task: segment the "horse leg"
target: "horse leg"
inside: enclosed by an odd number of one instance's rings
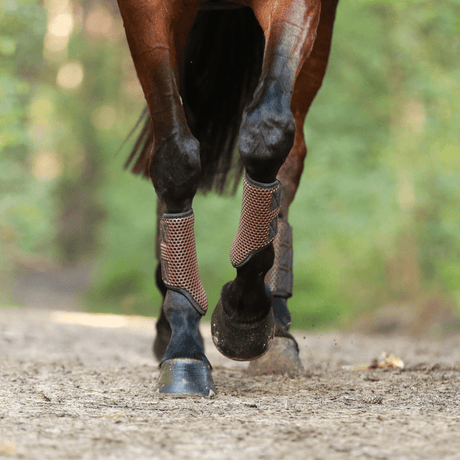
[[[159,391],[165,393],[190,393],[208,395],[215,393],[210,364],[206,357],[198,329],[199,321],[207,309],[207,298],[198,273],[194,233],[194,217],[192,209],[192,202],[198,186],[201,168],[198,141],[193,137],[187,124],[178,89],[178,67],[175,45],[174,28],[182,16],[193,19],[192,11],[185,16],[183,2],[179,0],[169,0],[167,9],[163,0],[151,0],[145,3],[134,0],[118,0],[132,57],[146,98],[153,124],[154,144],[150,161],[150,175],[156,192],[165,211],[160,222],[161,242],[161,260],[162,278],[167,289],[163,304],[164,314],[171,327],[171,339],[165,351],[160,367]]]
[[[157,205],[157,218],[156,255],[158,263],[155,272],[155,283],[162,297],[162,303],[158,319],[155,325],[156,331],[156,335],[153,344],[153,353],[156,359],[161,363],[171,339],[172,332],[171,327],[164,311],[163,306],[167,291],[167,288],[163,280],[161,266],[161,235],[160,231],[161,227],[161,220],[164,213],[159,199]],[[199,337],[202,343],[205,343],[199,330],[198,331]]]
[[[235,280],[225,285],[211,321],[213,341],[221,353],[230,358],[240,360],[251,360],[262,356],[270,347],[275,331],[271,296],[266,289],[264,279],[274,260],[273,241],[277,233],[277,216],[279,211],[281,190],[277,175],[293,146],[296,126],[294,115],[291,109],[292,95],[297,77],[303,64],[311,51],[315,40],[321,5],[320,1],[281,0],[273,2],[247,1],[267,37],[261,77],[252,102],[245,110],[240,131],[239,147],[240,155],[246,170],[243,192],[243,201],[239,227],[231,248],[231,262],[238,272]]]
[[[288,222],[289,208],[296,194],[299,184],[307,151],[305,143],[303,127],[305,118],[312,103],[321,86],[326,70],[330,51],[333,27],[338,0],[323,0],[320,21],[314,46],[309,58],[305,61],[296,80],[292,102],[291,106],[296,124],[296,133],[293,147],[277,176],[282,185],[281,202],[279,217],[279,231],[274,241],[275,257],[274,265],[267,274],[265,280],[271,292],[275,321],[275,339],[269,352],[260,359],[251,361],[248,370],[250,374],[256,375],[261,374],[286,373],[293,375],[303,372],[303,368],[299,355],[299,348],[297,342],[289,332],[291,318],[287,305],[287,299],[292,296],[293,280],[292,264],[293,260],[292,241],[292,228]]]
[[[303,161],[306,155],[306,150],[303,138],[303,125],[296,116],[296,131],[294,143],[288,157],[279,172],[277,177],[281,184],[281,202],[278,226],[278,233],[273,242],[275,256],[273,265],[265,277],[265,282],[270,292],[274,317],[275,329],[275,336],[271,347],[267,353],[260,358],[250,362],[248,371],[251,375],[272,374],[284,374],[295,375],[300,374],[304,371],[299,354],[299,347],[295,339],[289,332],[291,317],[286,300],[292,296],[293,280],[292,265],[293,261],[292,228],[288,222],[288,215],[289,207],[295,194],[303,167]],[[295,176],[298,180],[293,180]]]

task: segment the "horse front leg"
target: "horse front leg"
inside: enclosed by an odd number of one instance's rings
[[[155,358],[161,363],[166,353],[167,348],[171,340],[172,333],[171,326],[165,314],[163,307],[167,292],[167,288],[163,279],[161,264],[161,245],[162,237],[161,230],[162,226],[161,221],[163,217],[164,210],[160,200],[158,198],[157,207],[157,218],[156,253],[156,257],[158,261],[154,276],[155,276],[155,283],[162,298],[162,302],[158,318],[155,325],[156,333],[152,349]],[[201,334],[200,330],[198,330],[198,335],[201,341],[204,345],[204,340]]]
[[[311,105],[322,84],[326,70],[330,52],[333,28],[338,0],[323,0],[321,7],[321,16],[313,49],[310,55],[304,62],[298,75],[295,83],[291,106],[296,125],[294,144],[286,160],[278,173],[277,177],[282,185],[281,203],[279,217],[278,234],[273,243],[275,252],[275,260],[273,266],[267,274],[265,280],[271,292],[275,321],[275,336],[271,350],[260,359],[251,361],[248,370],[251,375],[270,374],[283,374],[296,375],[304,371],[299,354],[299,347],[295,339],[289,331],[291,320],[291,316],[286,303],[293,293],[293,233],[292,228],[289,224],[289,208],[295,197],[303,170],[307,151],[303,132],[304,122]]]
[[[160,253],[162,280],[166,289],[163,305],[164,315],[171,327],[171,338],[162,358],[158,388],[161,393],[190,393],[208,396],[215,393],[210,364],[205,355],[198,327],[201,317],[207,311],[207,298],[199,276],[196,254],[192,202],[198,186],[201,168],[198,141],[193,137],[187,124],[178,89],[178,73],[174,34],[174,28],[183,15],[183,1],[170,0],[167,9],[163,0],[152,0],[145,2],[130,0],[118,0],[132,57],[146,98],[153,124],[154,144],[150,160],[150,176],[164,211],[160,220]]]
[[[258,358],[268,351],[275,332],[271,293],[265,287],[265,277],[274,260],[273,242],[278,230],[278,218],[281,196],[281,186],[276,178],[279,170],[293,147],[296,125],[291,106],[294,84],[302,66],[312,49],[315,40],[321,6],[320,1],[286,0],[275,2],[246,1],[253,10],[266,36],[266,46],[261,77],[252,102],[245,111],[240,132],[239,151],[246,170],[243,192],[243,201],[239,227],[231,248],[231,262],[238,272],[235,280],[225,285],[211,321],[213,340],[220,352],[231,359],[250,360]]]

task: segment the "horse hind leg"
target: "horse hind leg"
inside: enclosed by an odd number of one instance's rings
[[[277,227],[281,187],[276,177],[293,146],[295,130],[295,120],[291,109],[292,93],[297,75],[303,63],[310,53],[315,39],[320,9],[320,1],[312,1],[305,5],[289,0],[279,1],[276,8],[268,12],[260,2],[249,2],[267,38],[262,74],[252,102],[245,110],[240,132],[239,151],[246,170],[243,191],[243,202],[238,231],[232,245],[231,260],[238,273],[235,280],[225,285],[211,321],[213,341],[221,353],[230,358],[240,360],[250,360],[258,358],[267,352],[274,337],[275,325],[271,295],[266,289],[264,279],[274,260],[273,241],[277,233]]]
[[[190,393],[208,396],[215,393],[210,364],[205,355],[202,341],[199,335],[198,324],[207,307],[207,298],[198,273],[194,233],[194,218],[191,203],[198,187],[201,167],[198,142],[191,133],[187,123],[178,88],[178,72],[175,45],[173,37],[174,27],[183,14],[183,2],[179,0],[169,0],[170,8],[164,8],[163,0],[153,0],[143,4],[130,0],[118,0],[132,57],[146,98],[153,124],[154,145],[150,160],[150,175],[156,192],[165,210],[160,222],[161,242],[161,262],[162,278],[167,289],[162,307],[165,316],[171,327],[171,338],[161,362],[158,390],[163,393]]]

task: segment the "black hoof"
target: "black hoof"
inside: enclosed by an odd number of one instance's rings
[[[274,337],[275,327],[273,313],[271,309],[267,315],[259,321],[250,323],[243,323],[230,319],[226,314],[222,305],[222,299],[220,299],[213,313],[211,321],[211,330],[213,341],[216,347],[222,354],[230,359],[244,361],[256,359],[265,354],[269,349]]]
[[[160,393],[173,394],[191,394],[200,395],[208,397],[213,397],[216,393],[215,386],[212,377],[210,365],[202,361],[186,358],[178,358],[164,361],[161,365],[160,370],[160,377],[157,385],[157,389]]]
[[[304,373],[304,369],[300,359],[297,343],[292,339],[285,337],[275,337],[271,348],[263,357],[250,363],[248,369],[248,374],[253,375],[282,374],[287,374],[290,376],[296,376]]]

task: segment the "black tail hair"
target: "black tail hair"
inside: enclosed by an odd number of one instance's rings
[[[183,59],[180,65],[180,91],[188,124],[192,133],[200,143],[202,173],[199,188],[202,192],[215,191],[222,194],[231,183],[233,192],[237,187],[243,171],[243,167],[240,161],[234,158],[235,148],[244,107],[251,101],[261,72],[265,41],[263,33],[251,9],[244,8],[232,10],[204,10],[199,12],[188,36]],[[127,168],[133,163],[132,172],[149,177],[149,157],[153,140],[152,123],[146,108],[133,131],[144,122],[144,125],[125,165]]]

